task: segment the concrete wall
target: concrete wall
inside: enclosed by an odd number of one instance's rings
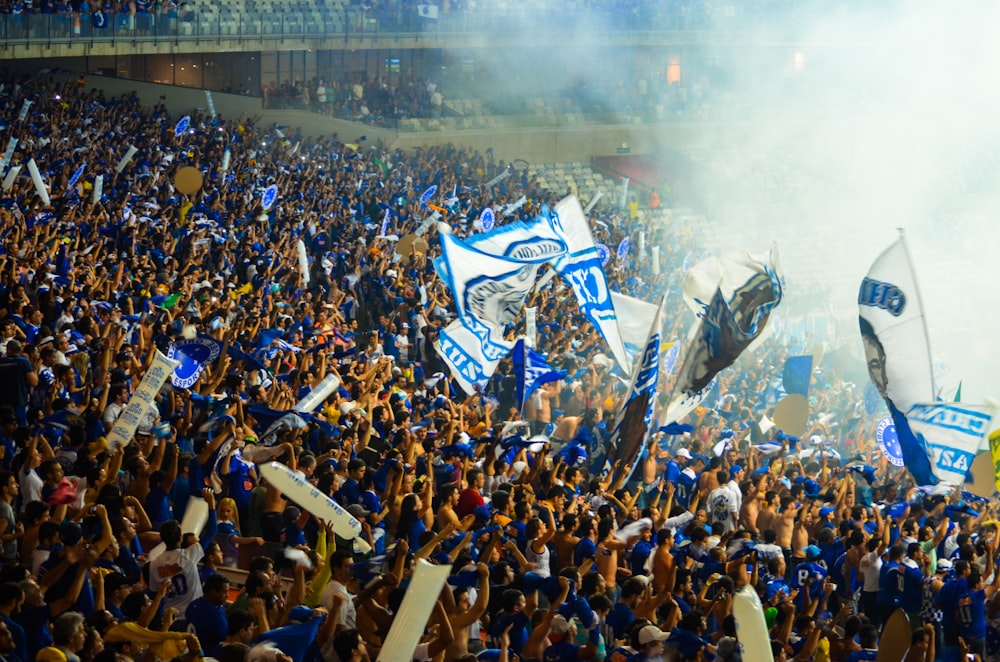
[[[497,158],[507,160],[522,159],[535,163],[586,162],[594,155],[612,155],[622,143],[628,143],[633,154],[653,153],[665,146],[679,148],[701,143],[706,135],[712,135],[715,142],[739,141],[752,132],[752,124],[728,123],[721,124],[676,122],[653,124],[582,125],[539,128],[526,128],[403,133],[323,116],[305,111],[262,110],[259,98],[212,92],[217,113],[229,118],[239,117],[243,113],[260,117],[260,126],[276,123],[302,129],[305,136],[315,137],[336,134],[343,142],[352,142],[362,135],[368,136],[366,144],[371,145],[380,140],[392,147],[408,149],[449,143],[482,151],[492,147]],[[204,90],[88,75],[88,86],[103,89],[108,96],[117,96],[135,91],[144,104],[154,105],[163,94],[170,112],[179,116],[197,107],[206,108]]]

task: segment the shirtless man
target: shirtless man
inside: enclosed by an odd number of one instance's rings
[[[699,478],[698,487],[699,491],[706,489],[709,493],[720,486],[718,475],[721,472],[719,468],[721,465],[719,458],[713,458],[709,464],[706,470],[702,472]]]
[[[283,514],[288,504],[281,491],[262,478],[261,482],[266,488],[262,510],[261,523],[262,535],[267,542],[281,542],[281,538],[284,528]],[[285,451],[288,458],[287,466],[294,471],[296,467],[296,459],[292,443],[286,442],[281,446]]]
[[[624,551],[630,547],[641,537],[641,533],[633,536],[624,542],[617,539],[614,535],[616,527],[613,519],[602,520],[598,525],[598,533],[597,572],[604,577],[609,593],[616,587],[618,572],[629,573],[626,569],[620,568],[618,563],[619,553]]]
[[[666,592],[668,588],[672,586],[675,567],[675,561],[671,550],[673,546],[673,532],[669,529],[662,529],[657,532],[657,546],[653,554],[653,583],[656,593]]]
[[[490,597],[489,568],[485,563],[478,563],[476,567],[479,577],[479,581],[475,603],[470,602],[468,588],[456,588],[454,592],[455,601],[454,607],[449,613],[449,619],[455,638],[445,651],[445,661],[450,662],[462,658],[469,653],[468,646],[470,638],[470,627],[483,616],[488,606]]]
[[[778,505],[778,496],[776,491],[769,490],[763,494],[761,501],[761,507],[757,515],[756,523],[756,529],[761,532],[774,528],[775,521],[778,517],[777,507]]]
[[[574,535],[578,520],[577,515],[572,513],[568,513],[562,516],[562,526],[556,532],[553,538],[553,542],[556,550],[556,568],[564,568],[572,565],[575,548],[580,539]]]
[[[792,531],[791,549],[793,561],[796,566],[800,563],[804,562],[808,559],[802,550],[809,545],[809,536],[813,523],[814,518],[811,506],[807,505],[800,509],[794,523]]]
[[[447,524],[452,524],[457,527],[460,525],[460,520],[454,510],[454,507],[458,504],[459,490],[458,485],[445,485],[441,490],[440,494],[441,498],[441,505],[436,515],[436,527],[440,532]],[[453,629],[455,627],[453,622]]]
[[[776,544],[781,547],[788,567],[791,567],[792,551],[793,542],[792,537],[793,529],[795,522],[797,516],[802,507],[795,504],[790,497],[782,497],[781,502],[781,509],[778,515],[774,520],[772,526],[776,533]]]
[[[767,474],[757,476],[751,481],[751,485],[741,506],[739,514],[739,521],[740,527],[753,533],[760,533],[756,525],[760,509],[764,504],[766,493],[766,484]]]

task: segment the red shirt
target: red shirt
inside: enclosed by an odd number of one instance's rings
[[[481,494],[474,488],[467,488],[461,492],[455,510],[456,515],[461,519],[468,515],[473,514],[476,508],[480,506],[485,506],[485,502]]]

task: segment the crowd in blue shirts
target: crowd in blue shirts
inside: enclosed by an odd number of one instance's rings
[[[529,174],[487,154],[449,144],[408,151],[331,137],[310,139],[294,129],[192,111],[188,121],[132,96],[109,98],[79,81],[5,74],[0,81],[0,148],[4,149],[0,218],[0,655],[9,660],[115,660],[139,657],[294,660],[438,659],[453,660],[739,660],[742,652],[731,608],[736,591],[756,591],[762,600],[774,659],[875,660],[881,630],[899,609],[909,616],[912,660],[999,655],[996,505],[956,491],[924,492],[873,447],[874,413],[829,362],[818,362],[810,378],[811,419],[799,439],[767,423],[781,394],[780,369],[789,354],[810,351],[788,326],[722,374],[709,398],[683,422],[655,431],[633,476],[595,462],[625,397],[627,377],[607,359],[605,345],[558,280],[538,291],[538,350],[569,376],[541,387],[519,410],[515,372],[506,360],[483,393],[462,393],[434,348],[435,335],[456,314],[448,291],[435,272],[436,228],[420,194],[436,185],[438,216],[460,235],[476,231],[481,209],[492,207],[502,222],[528,218],[565,192],[541,190]],[[607,273],[613,288],[649,300],[677,288],[682,264],[703,252],[696,232],[652,214],[641,243],[627,209],[603,206],[589,214],[596,239],[610,247],[631,236],[632,257]],[[159,353],[196,341],[222,348],[185,382],[168,382],[143,411],[127,446],[107,441]],[[423,640],[414,652],[383,649],[418,559],[452,566],[448,584],[433,603]],[[360,541],[334,522],[322,521],[261,478],[262,463],[285,463],[362,523]],[[683,338],[689,323],[678,293],[670,296],[668,337]],[[293,409],[332,376],[338,385],[310,412]],[[44,202],[26,164],[33,160],[50,202]],[[200,507],[205,513],[193,531],[178,522]],[[648,257],[653,246],[661,247],[659,274]]]

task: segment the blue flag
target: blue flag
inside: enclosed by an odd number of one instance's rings
[[[310,648],[313,644],[319,627],[323,620],[322,618],[313,618],[304,622],[285,626],[268,631],[260,635],[260,640],[272,643],[295,662],[304,662]]]
[[[206,366],[215,361],[219,356],[223,347],[222,343],[206,336],[200,336],[190,339],[184,339],[174,342],[168,350],[167,357],[180,362],[172,374],[172,385],[179,388],[189,388],[195,384]]]
[[[525,402],[537,388],[546,383],[560,380],[566,377],[567,371],[553,369],[547,363],[544,356],[527,347],[523,337],[516,342],[513,353],[513,363],[517,386],[517,398],[519,409],[523,409]]]
[[[808,396],[812,366],[812,356],[796,356],[790,357],[786,360],[783,372],[783,386],[787,394],[799,394],[807,398]]]

